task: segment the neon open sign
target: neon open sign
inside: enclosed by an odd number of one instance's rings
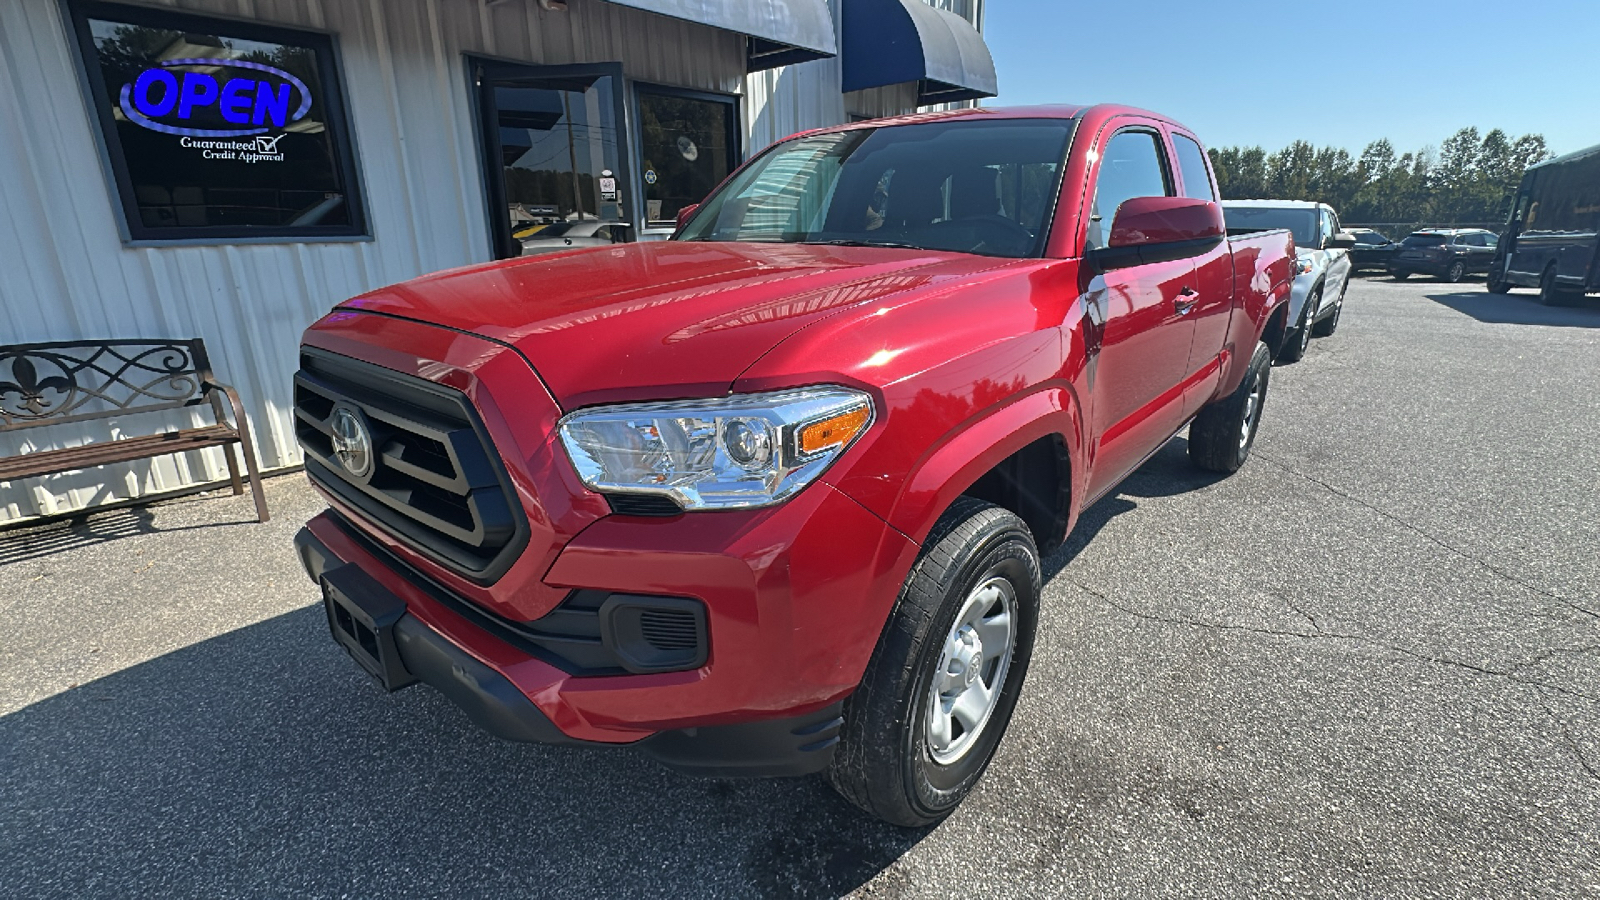
[[[136,125],[160,132],[197,137],[238,137],[262,134],[273,128],[282,128],[307,116],[313,101],[307,84],[284,69],[241,60],[193,58],[162,61],[160,68],[145,69],[132,83],[123,85],[119,97],[122,111]],[[275,76],[274,80],[239,75],[221,78],[202,72],[175,73],[169,69],[181,66],[240,69]],[[213,111],[235,128],[195,128],[188,125],[197,114]],[[297,94],[299,103],[293,106]]]

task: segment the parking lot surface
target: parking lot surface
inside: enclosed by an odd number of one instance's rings
[[[322,504],[299,475],[269,481],[273,523],[252,525],[248,498],[200,497],[0,537],[0,895],[8,897],[660,897],[1337,896],[1600,896],[1600,305],[1546,310],[1527,291],[1496,298],[1477,284],[1353,282],[1337,335],[1315,342],[1304,362],[1274,370],[1261,435],[1246,469],[1224,480],[1189,467],[1181,436],[1084,517],[1066,546],[1051,556],[1039,643],[1018,714],[987,777],[958,813],[931,831],[905,831],[863,819],[819,781],[702,781],[675,775],[634,754],[514,745],[482,734],[427,688],[385,696],[330,642],[316,593],[296,563],[289,538]]]

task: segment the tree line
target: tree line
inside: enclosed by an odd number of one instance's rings
[[[1399,154],[1387,138],[1371,142],[1356,157],[1343,148],[1318,147],[1300,140],[1270,155],[1259,146],[1212,149],[1210,155],[1223,199],[1288,199],[1326,202],[1337,210],[1342,221],[1356,223],[1424,223],[1436,225],[1501,222],[1506,219],[1525,168],[1552,157],[1541,134],[1529,134],[1513,139],[1499,128],[1482,135],[1474,127],[1460,129],[1440,146]]]

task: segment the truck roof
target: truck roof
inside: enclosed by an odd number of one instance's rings
[[[1600,145],[1596,145],[1576,151],[1530,166],[1529,170],[1550,166],[1560,165],[1573,162],[1596,155],[1600,155]]]
[[[800,134],[817,134],[927,122],[963,119],[1047,119],[1070,120],[1084,118],[1104,119],[1120,115],[1131,115],[1147,117],[1168,123],[1184,131],[1191,131],[1186,126],[1166,115],[1138,108],[1113,104],[1086,105],[1068,104],[1003,107],[987,107],[920,113],[888,118],[868,120],[810,130]]]

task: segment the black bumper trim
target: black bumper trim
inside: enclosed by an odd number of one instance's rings
[[[660,732],[633,743],[621,745],[575,739],[562,732],[512,682],[409,613],[399,613],[388,628],[404,671],[394,674],[390,686],[397,689],[419,681],[430,686],[461,708],[475,725],[496,737],[519,742],[591,747],[634,747],[666,766],[682,773],[713,777],[781,777],[809,775],[825,769],[834,756],[843,722],[843,700],[802,716]],[[359,573],[359,568],[338,558],[306,528],[295,534],[295,546],[308,575],[319,584],[325,575],[344,569]],[[361,573],[365,592],[384,591],[378,583]],[[384,592],[389,599],[403,608],[403,601]]]
[[[548,744],[587,744],[564,734],[519,690],[505,677],[464,651],[413,616],[408,614],[401,617],[395,627],[395,642],[406,669],[420,681],[437,690],[462,709],[473,723],[486,732],[507,740]]]

